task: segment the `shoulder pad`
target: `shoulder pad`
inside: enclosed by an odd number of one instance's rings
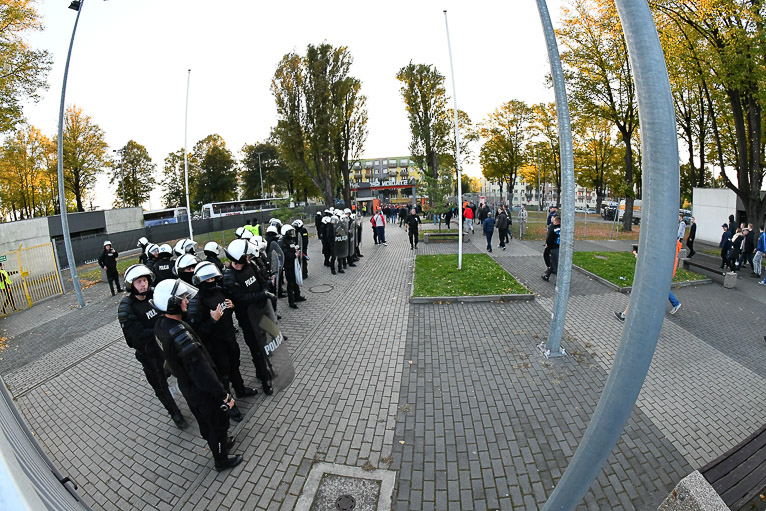
[[[189,320],[192,323],[196,322],[205,317],[201,315],[205,312],[204,309],[204,305],[201,298],[200,293],[197,293],[191,301],[189,302],[187,312]]]
[[[231,289],[237,285],[236,278],[234,274],[234,270],[230,267],[227,267],[223,273],[222,284],[223,288],[227,289]]]
[[[125,328],[126,324],[130,321],[138,320],[131,306],[133,298],[130,296],[125,296],[121,301],[118,306],[118,320],[120,324],[121,328]]]
[[[185,358],[196,352],[199,348],[198,344],[191,333],[186,328],[184,325],[179,323],[179,324],[173,327],[169,331],[170,337],[177,352],[179,358]]]

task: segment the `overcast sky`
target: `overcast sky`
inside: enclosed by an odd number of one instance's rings
[[[327,1],[258,2],[242,0],[199,1],[195,0],[86,0],[74,44],[66,97],[67,105],[76,104],[104,130],[112,150],[132,139],[145,146],[160,172],[166,155],[183,147],[187,70],[191,69],[188,132],[188,147],[210,134],[219,133],[238,159],[243,145],[265,140],[277,119],[270,83],[278,61],[289,51],[304,53],[308,44],[347,45],[354,59],[351,74],[362,81],[362,91],[368,97],[369,131],[364,158],[407,155],[410,138],[408,122],[395,74],[410,61],[434,65],[447,77],[446,89],[453,96],[443,9],[448,10],[459,109],[465,110],[476,124],[507,100],[518,99],[531,103],[553,100],[553,93],[543,82],[549,67],[536,2],[393,0],[387,2]],[[46,30],[29,38],[32,46],[49,50],[55,60],[43,100],[24,109],[29,122],[50,136],[56,133],[64,66],[76,12],[67,8],[71,0],[39,0],[39,8]],[[100,180],[94,205],[109,208],[115,195],[106,177]],[[547,1],[555,27],[563,0]],[[162,207],[159,186],[146,208]],[[480,175],[477,163],[465,168],[469,174]]]

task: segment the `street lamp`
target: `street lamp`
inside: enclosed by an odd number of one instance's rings
[[[122,200],[122,204],[124,208],[126,205],[125,199],[124,178],[124,149],[116,149],[112,152],[120,155],[120,164],[121,180]]]
[[[74,290],[77,297],[79,308],[83,308],[85,303],[78,276],[71,243],[64,186],[63,167],[63,127],[65,107],[65,96],[68,72],[75,35],[84,0],[73,0],[68,8],[78,11],[70,43],[65,67],[62,87],[57,146],[57,169],[59,202],[59,206],[61,217],[62,231],[67,259],[71,273]]]
[[[261,187],[261,198],[265,198],[264,191],[262,174],[261,165],[261,155],[266,151],[264,151],[254,153],[258,155],[259,169],[259,171]]]

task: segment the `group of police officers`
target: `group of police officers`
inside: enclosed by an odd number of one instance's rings
[[[324,266],[330,267],[332,274],[345,273],[346,268],[356,266],[355,262],[363,256],[360,251],[360,247],[362,236],[362,215],[347,208],[342,210],[331,208],[316,213],[315,222],[318,238],[322,244],[322,253],[324,257]]]
[[[267,395],[273,394],[273,372],[265,350],[265,336],[249,306],[265,307],[268,301],[276,311],[277,297],[287,296],[290,307],[297,308],[297,303],[306,300],[301,296],[298,281],[307,276],[306,253],[309,235],[300,219],[286,226],[277,219],[271,219],[264,235],[260,235],[261,225],[251,223],[236,231],[237,237],[223,250],[230,262],[227,266],[220,259],[221,246],[209,241],[198,256],[197,243],[189,239],[180,240],[172,249],[169,244],[156,245],[141,237],[139,263],[127,268],[124,277],[127,294],[118,305],[118,318],[127,343],[142,366],[148,382],[176,425],[183,430],[187,424],[169,388],[167,379],[170,373],[176,377],[179,388],[198,423],[201,436],[208,442],[218,472],[241,464],[242,455],[228,456],[235,440],[228,434],[229,420],[241,421],[243,417],[232,395],[232,390],[237,399],[256,395],[259,391],[245,385],[240,370],[240,351],[233,318],[234,313],[250,353],[262,390]],[[286,294],[281,288],[286,280]]]

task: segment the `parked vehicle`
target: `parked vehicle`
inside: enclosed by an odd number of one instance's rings
[[[632,224],[639,225],[641,220],[642,212],[642,201],[639,199],[634,199],[633,204]],[[622,220],[625,212],[625,201],[624,199],[619,202],[619,211],[618,220]]]

